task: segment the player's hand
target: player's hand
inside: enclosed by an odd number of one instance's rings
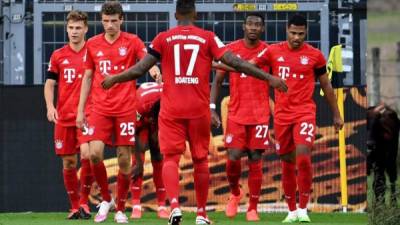
[[[210,109],[211,117],[211,123],[213,127],[218,128],[220,127],[221,123],[220,119],[217,113],[214,109]]]
[[[53,107],[49,107],[47,110],[47,117],[49,122],[52,122],[57,123],[58,117],[58,115],[57,110]]]
[[[135,163],[137,164],[133,167],[132,174],[132,180],[134,181],[139,178],[139,177],[143,175],[144,170],[143,165],[143,163]]]
[[[343,128],[344,124],[344,123],[341,117],[339,116],[341,115],[336,115],[335,117],[334,115],[333,122],[335,124],[333,124],[335,128],[336,133],[337,132]]]
[[[84,131],[86,122],[86,118],[85,117],[84,112],[77,111],[79,112],[77,112],[76,121],[76,127],[82,130],[83,131]]]
[[[110,89],[115,83],[113,77],[114,76],[105,75],[105,77],[101,84],[104,90],[105,89]]]
[[[162,81],[162,75],[160,70],[158,66],[152,66],[154,67],[150,68],[149,72],[151,77],[158,83],[161,83]]]
[[[272,75],[269,81],[269,85],[274,88],[277,89],[282,92],[287,92],[288,90],[288,88],[285,82],[285,81],[280,78],[273,76]]]

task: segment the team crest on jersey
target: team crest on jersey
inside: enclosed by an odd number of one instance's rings
[[[63,146],[63,141],[59,139],[56,139],[55,141],[55,145],[56,149],[61,149]]]
[[[228,142],[228,144],[232,142],[233,138],[233,135],[231,134],[227,134],[225,140],[227,144]]]
[[[306,56],[301,56],[300,59],[301,64],[303,65],[307,65],[309,62],[309,58]]]
[[[120,47],[119,50],[119,55],[121,56],[125,56],[127,53],[127,48],[125,47]]]

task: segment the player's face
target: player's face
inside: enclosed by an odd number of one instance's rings
[[[108,15],[102,14],[102,23],[105,33],[109,35],[113,36],[119,33],[120,32],[120,28],[122,24],[123,20],[120,16],[119,14]]]
[[[292,24],[287,28],[288,42],[291,48],[296,49],[300,47],[301,47],[304,42],[306,35],[306,26],[297,26]]]
[[[84,41],[85,36],[88,30],[88,28],[84,23],[83,21],[74,21],[70,20],[67,24],[67,30],[69,41],[74,44],[78,44]]]
[[[264,32],[264,27],[263,22],[261,18],[256,16],[248,16],[243,26],[244,33],[246,38],[252,41],[258,40],[263,32]]]

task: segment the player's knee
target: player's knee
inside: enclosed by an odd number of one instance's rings
[[[228,156],[229,160],[234,160],[232,161],[240,160],[242,153],[242,151],[237,149],[229,149],[228,152]]]
[[[249,161],[254,162],[261,160],[262,156],[262,150],[258,150],[254,151],[250,151],[248,154]]]
[[[282,161],[289,163],[296,163],[296,155],[295,151],[285,154],[283,154],[279,156]]]
[[[130,159],[131,157],[127,154],[122,154],[124,155],[120,154],[122,155],[118,155],[118,164],[120,169],[122,169],[126,170],[130,168],[131,163],[131,159]]]
[[[76,157],[71,156],[67,156],[62,158],[63,164],[63,168],[66,169],[73,169],[77,167],[77,162]]]
[[[102,161],[102,157],[98,154],[97,154],[94,152],[90,152],[89,156],[90,160],[93,164],[96,164]]]
[[[89,145],[87,144],[82,144],[80,148],[80,155],[81,159],[88,159],[90,158]]]

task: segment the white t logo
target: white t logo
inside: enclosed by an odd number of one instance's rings
[[[111,61],[109,60],[100,60],[99,64],[101,73],[104,75],[109,75],[108,72],[108,70],[111,70]]]
[[[279,76],[284,80],[289,77],[290,68],[289,67],[285,67],[281,66],[279,68]]]
[[[66,83],[72,83],[76,76],[75,73],[75,69],[70,68],[66,68],[65,70],[64,68],[64,79],[66,79]]]

